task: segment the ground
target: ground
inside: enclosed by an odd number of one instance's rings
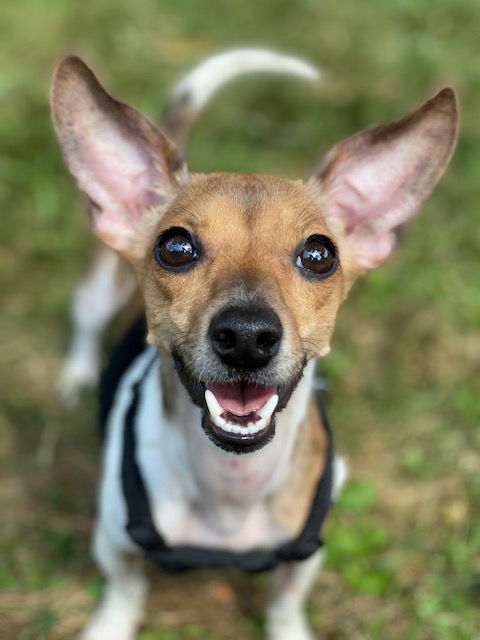
[[[70,3],[63,0],[29,0],[3,5],[0,23],[0,284],[3,308],[0,318],[0,506],[0,638],[63,640],[76,636],[103,587],[88,555],[98,463],[94,392],[85,392],[79,409],[70,413],[58,403],[55,386],[68,336],[68,304],[72,287],[87,267],[94,248],[81,201],[63,167],[50,126],[47,105],[49,75],[56,59],[65,52],[80,52],[100,73],[108,88],[156,119],[172,80],[203,55],[241,43],[265,44],[302,55],[326,68],[325,84],[319,88],[279,79],[244,79],[221,93],[196,127],[188,155],[193,169],[261,171],[302,178],[333,143],[365,127],[400,116],[445,84],[453,84],[460,92],[462,123],[459,147],[446,176],[419,218],[410,224],[394,261],[358,284],[341,312],[331,354],[323,366],[331,385],[331,412],[338,447],[349,456],[352,478],[325,532],[330,557],[316,584],[308,610],[319,638],[353,640],[471,640],[480,637],[478,610],[480,595],[480,374],[480,193],[478,188],[480,165],[480,58],[477,54],[480,5],[474,0],[358,2],[264,0],[254,3],[212,0],[202,12],[192,0],[128,2]],[[141,640],[214,639],[240,640],[261,637],[267,579],[232,572],[208,572],[173,578],[157,576]],[[125,317],[112,326],[111,336],[119,334]]]

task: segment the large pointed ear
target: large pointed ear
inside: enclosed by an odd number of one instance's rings
[[[336,227],[341,226],[351,258],[358,273],[378,266],[391,254],[396,242],[395,229],[415,214],[424,200],[429,196],[439,180],[451,156],[455,144],[457,129],[457,110],[455,94],[451,88],[445,88],[419,108],[398,121],[361,132],[333,148],[318,168],[309,184],[313,187],[326,218]]]
[[[153,208],[160,208],[174,198],[187,174],[185,165],[174,145],[157,130],[152,123],[132,108],[117,101],[107,94],[93,73],[78,57],[68,57],[60,62],[53,76],[51,95],[51,104],[54,126],[70,171],[75,177],[81,190],[85,192],[91,204],[91,220],[94,231],[103,241],[126,256],[132,258],[131,252],[147,212]]]

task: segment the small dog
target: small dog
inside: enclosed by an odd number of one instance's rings
[[[322,557],[319,529],[346,473],[342,463],[334,464],[328,423],[311,398],[315,358],[327,355],[337,311],[358,276],[384,263],[396,245],[396,229],[417,212],[440,178],[454,149],[457,127],[455,92],[446,88],[399,121],[362,131],[331,149],[307,183],[269,175],[201,174],[189,172],[174,140],[181,141],[199,109],[219,84],[243,71],[267,69],[314,77],[311,66],[267,51],[235,51],[208,61],[179,84],[167,113],[167,136],[133,108],[111,98],[81,59],[65,58],[55,70],[51,99],[54,125],[69,168],[89,200],[90,222],[96,235],[131,264],[144,298],[148,346],[126,358],[127,347],[117,353],[111,373],[115,379],[108,404],[99,514],[94,539],[94,555],[108,582],[103,601],[81,637],[88,640],[132,640],[136,635],[147,591],[141,560],[145,554],[166,570],[177,571],[200,566],[236,565],[249,570],[274,569],[272,594],[267,611],[267,636],[272,640],[305,640],[312,637],[303,608]],[[108,273],[104,285],[95,275],[76,297],[87,331],[76,338],[77,357],[86,343],[88,376],[95,375],[95,336],[112,313],[129,297],[132,284],[113,285],[119,262],[103,256],[96,271]],[[96,313],[87,296],[105,292],[102,312]],[[84,371],[64,385],[71,393]]]

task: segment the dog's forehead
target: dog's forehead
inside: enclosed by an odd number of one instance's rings
[[[307,188],[301,181],[295,181],[275,176],[254,174],[212,174],[208,175],[196,175],[177,199],[169,213],[169,218],[175,222],[207,234],[212,231],[218,233],[224,232],[229,235],[231,231],[264,232],[274,231],[278,233],[285,231],[290,234],[296,229],[300,235],[305,231],[313,229],[317,232],[327,232],[327,227],[317,204]]]

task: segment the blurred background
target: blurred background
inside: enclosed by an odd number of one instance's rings
[[[63,165],[50,125],[47,100],[50,73],[58,57],[72,51],[85,57],[115,96],[131,103],[154,119],[160,115],[168,87],[199,59],[227,47],[246,44],[268,46],[305,57],[327,70],[328,80],[319,88],[281,77],[248,77],[219,93],[195,127],[187,155],[192,169],[278,173],[291,177],[307,177],[313,165],[332,144],[362,128],[399,117],[447,83],[458,88],[462,119],[459,145],[448,172],[419,218],[412,222],[392,263],[358,283],[341,312],[332,352],[323,365],[332,386],[331,414],[337,435],[337,447],[349,454],[351,480],[326,533],[330,554],[326,570],[319,577],[308,611],[317,634],[329,639],[458,640],[479,638],[480,558],[480,400],[480,212],[480,61],[479,46],[480,4],[474,0],[367,0],[296,0],[212,0],[204,4],[187,0],[96,1],[25,0],[3,2],[0,19],[0,336],[0,638],[20,640],[73,638],[101,593],[102,582],[88,555],[99,454],[94,391],[84,393],[80,407],[72,413],[61,407],[54,390],[69,334],[68,307],[73,286],[87,270],[95,245],[87,227],[83,203]],[[216,639],[239,640],[262,637],[262,607],[266,597],[266,579],[227,571],[168,578],[158,575],[141,640]],[[127,320],[119,319],[111,331],[116,336]]]

